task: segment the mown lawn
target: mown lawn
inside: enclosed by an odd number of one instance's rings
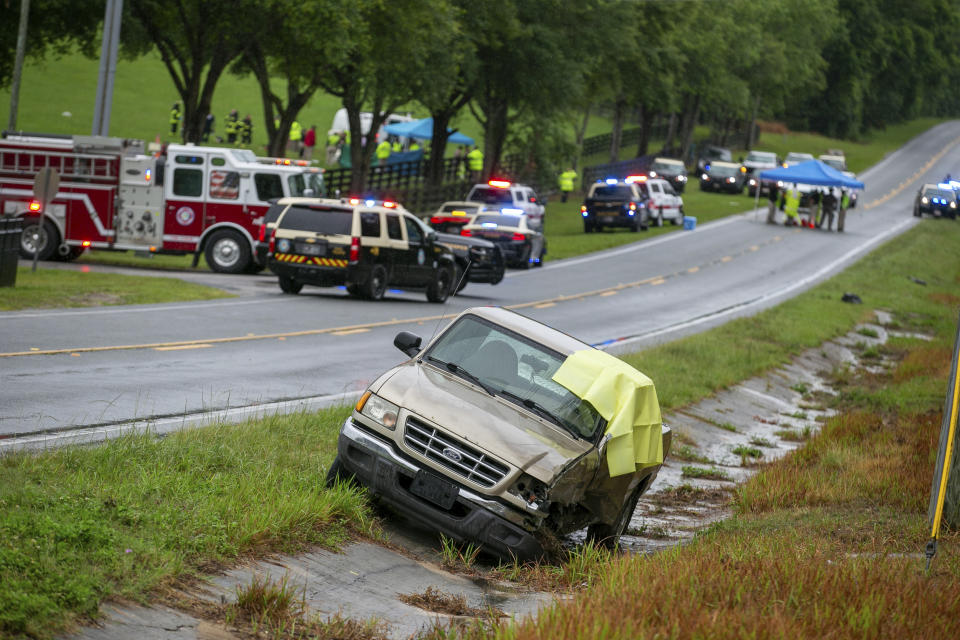
[[[185,282],[174,278],[163,278],[40,268],[34,273],[29,267],[20,266],[18,270],[15,287],[0,288],[0,311],[7,311],[34,308],[86,307],[107,305],[140,304],[216,299],[233,296],[219,289]]]
[[[715,527],[690,547],[653,556],[610,559],[591,553],[570,557],[578,565],[550,572],[594,585],[575,600],[547,610],[535,620],[496,630],[501,637],[822,637],[879,637],[930,637],[935,626],[955,632],[960,591],[960,535],[945,538],[933,575],[926,576],[918,559],[885,555],[923,549],[925,512],[957,304],[960,300],[960,256],[953,249],[960,240],[960,226],[929,219],[831,280],[781,306],[704,333],[626,357],[656,381],[663,408],[678,407],[786,361],[790,355],[847,331],[881,307],[893,311],[901,328],[935,335],[933,343],[900,339],[885,347],[901,361],[891,376],[840,376],[843,415],[832,420],[804,451],[767,467],[737,493],[737,517]],[[50,635],[76,619],[95,614],[98,603],[109,598],[147,599],[153,589],[244,555],[291,549],[306,543],[334,544],[353,530],[372,531],[367,503],[358,496],[323,489],[323,475],[334,455],[337,429],[347,409],[332,410],[183,432],[158,441],[146,436],[117,440],[98,447],[0,457],[0,635]],[[842,291],[858,292],[865,304],[850,306],[839,301]],[[907,274],[928,282],[917,286]],[[505,575],[524,574],[506,566]]]

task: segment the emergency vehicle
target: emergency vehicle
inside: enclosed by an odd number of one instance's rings
[[[228,273],[261,270],[255,259],[255,239],[262,216],[273,200],[286,196],[323,195],[322,173],[283,159],[260,161],[250,150],[171,144],[156,154],[145,154],[143,141],[108,137],[4,133],[0,140],[0,211],[2,215],[25,218],[20,251],[24,257],[71,260],[88,248],[175,254],[194,253],[194,264],[203,253],[211,270]],[[59,192],[45,212],[33,197],[32,186],[37,172],[46,166],[56,170],[60,178]]]

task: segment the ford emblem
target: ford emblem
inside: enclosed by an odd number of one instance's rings
[[[445,447],[442,451],[442,455],[452,461],[457,462],[462,462],[462,457],[459,451],[451,447]]]

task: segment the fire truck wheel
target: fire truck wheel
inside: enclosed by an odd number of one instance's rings
[[[20,251],[21,258],[32,259],[36,251],[38,260],[48,260],[55,256],[59,241],[59,233],[54,224],[49,220],[43,219],[42,223],[36,218],[27,221],[22,229]]]
[[[225,230],[214,233],[207,241],[205,251],[205,257],[208,265],[213,271],[221,273],[241,273],[247,269],[251,261],[251,252],[248,242],[236,231]]]
[[[287,276],[280,275],[278,278],[278,282],[281,289],[284,293],[292,294],[296,295],[302,290],[303,284]]]
[[[58,259],[65,262],[73,261],[85,252],[86,248],[82,247],[71,246],[65,255],[58,255]]]

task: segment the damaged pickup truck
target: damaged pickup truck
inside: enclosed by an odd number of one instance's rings
[[[393,343],[411,358],[380,376],[364,393],[339,433],[337,456],[328,474],[328,484],[352,477],[392,507],[461,542],[479,543],[486,551],[504,558],[533,559],[545,555],[544,541],[587,527],[588,537],[613,549],[628,525],[639,497],[651,486],[670,447],[671,431],[662,424],[655,390],[649,378],[618,359],[550,327],[497,306],[466,309],[424,349],[418,336],[402,331]]]

